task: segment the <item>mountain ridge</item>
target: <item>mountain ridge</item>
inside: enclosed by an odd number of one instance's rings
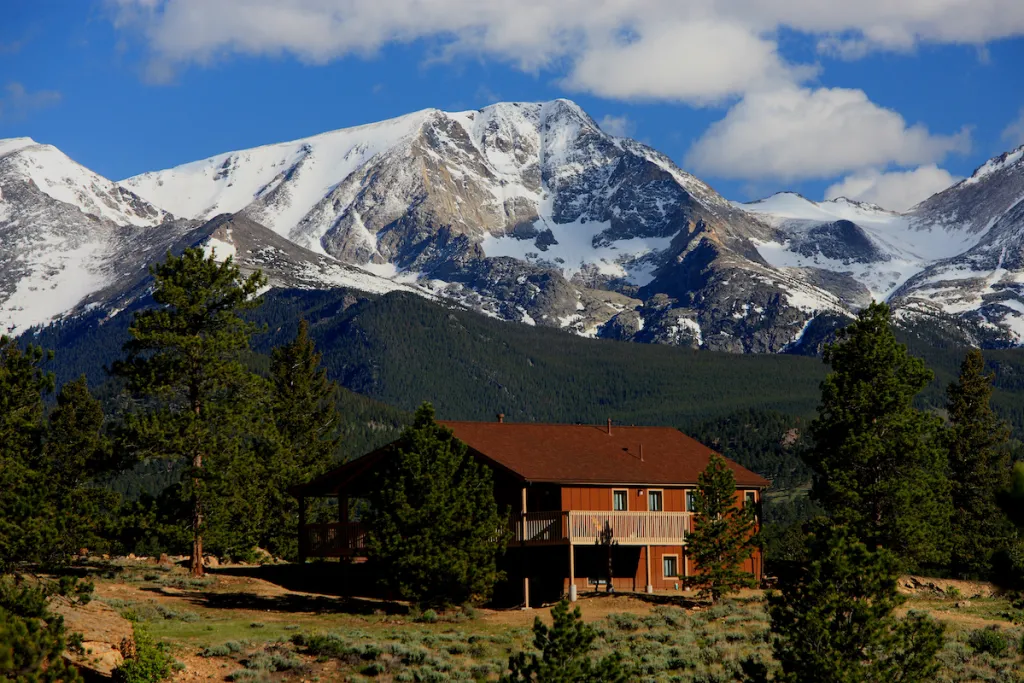
[[[38,163],[45,180],[18,202],[5,199],[33,173],[3,176],[4,160],[38,144],[23,138],[0,142],[0,237],[30,242],[23,218],[8,219],[13,207],[23,215],[49,203],[39,243],[66,232],[69,220],[81,234],[90,218],[100,219],[106,238],[87,240],[98,252],[79,300],[69,305],[70,295],[27,316],[13,313],[41,272],[60,271],[55,257],[27,261],[0,249],[0,323],[15,331],[88,306],[108,306],[111,288],[189,234],[206,241],[216,238],[200,229],[222,214],[234,214],[246,239],[280,251],[278,286],[359,286],[403,289],[450,300],[503,319],[564,329],[583,335],[741,352],[781,352],[800,346],[816,318],[848,317],[874,298],[892,302],[902,323],[940,320],[954,336],[992,347],[1024,342],[1024,264],[1018,256],[1024,222],[1024,146],[983,163],[972,176],[902,213],[843,198],[818,203],[785,191],[750,203],[731,202],[649,145],[608,134],[576,103],[562,99],[539,103],[501,103],[463,113],[426,109],[383,121],[215,156],[112,183],[88,171],[46,170],[61,165],[49,158]],[[246,268],[259,265],[255,250],[237,254]],[[76,243],[57,248],[57,254],[75,253]]]

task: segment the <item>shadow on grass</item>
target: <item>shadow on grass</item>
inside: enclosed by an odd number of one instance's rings
[[[375,582],[362,566],[345,566],[338,563],[311,563],[221,567],[208,569],[208,575],[250,578],[273,584],[293,593],[280,595],[266,595],[242,591],[220,592],[200,589],[186,592],[182,597],[199,606],[214,609],[240,609],[295,613],[343,613],[361,615],[379,614],[396,615],[408,614],[409,610],[406,605],[388,601],[374,591]]]
[[[236,609],[291,613],[343,614],[366,615],[383,613],[389,615],[406,615],[409,611],[407,606],[387,601],[353,597],[331,598],[333,597],[292,594],[272,596],[240,592],[223,593],[219,592],[203,592],[186,598],[190,603],[210,609]]]

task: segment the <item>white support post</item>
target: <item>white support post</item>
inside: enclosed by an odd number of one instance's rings
[[[523,554],[522,560],[523,564],[523,581],[524,603],[524,609],[529,610],[530,608],[528,565],[526,558],[526,551],[525,547],[526,531],[527,495],[527,489],[525,485],[522,487],[521,510],[523,545],[521,551]]]
[[[575,583],[574,549],[575,547],[571,542],[569,545],[569,586],[568,593],[570,602],[576,602],[577,598],[577,589]]]

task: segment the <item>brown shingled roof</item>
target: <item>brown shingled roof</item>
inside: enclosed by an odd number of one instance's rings
[[[509,470],[523,479],[531,482],[630,484],[646,485],[695,484],[700,473],[707,466],[712,450],[675,429],[666,427],[629,427],[612,425],[610,435],[606,426],[538,424],[527,423],[439,421],[473,450]],[[729,464],[735,475],[737,486],[764,487],[770,485],[769,481],[729,460]]]

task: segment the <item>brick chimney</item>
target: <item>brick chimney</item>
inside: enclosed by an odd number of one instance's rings
[[[497,419],[498,423],[503,423],[504,421],[504,417],[505,417],[503,413],[498,413],[497,415]]]
[[[608,417],[607,422],[607,434],[611,436],[612,419]]]

